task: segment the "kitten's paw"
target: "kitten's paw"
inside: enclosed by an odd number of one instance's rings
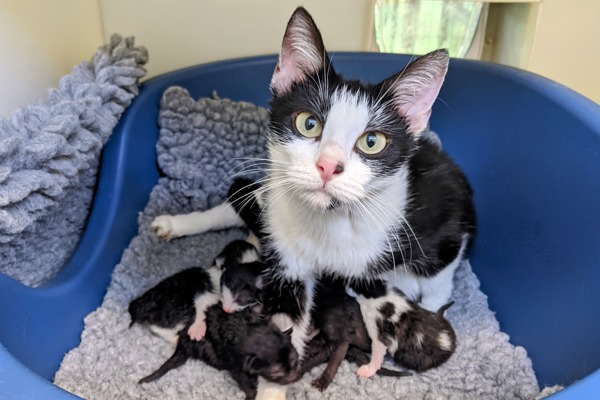
[[[322,392],[326,390],[330,383],[322,376],[321,377],[314,379],[311,383],[311,385],[317,389]]]
[[[202,322],[195,322],[189,327],[188,332],[189,337],[194,340],[199,341],[203,339],[206,333],[206,325],[205,321],[200,321]]]
[[[286,400],[286,395],[285,388],[277,387],[268,387],[261,390],[260,386],[255,399],[256,400]]]
[[[154,219],[151,225],[155,232],[158,237],[166,241],[168,241],[178,236],[175,231],[174,226],[174,217],[170,215],[160,215]]]
[[[365,378],[369,378],[376,374],[376,373],[378,369],[373,366],[370,364],[365,364],[360,367],[357,372],[358,375]]]

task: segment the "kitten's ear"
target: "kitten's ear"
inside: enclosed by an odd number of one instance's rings
[[[244,371],[249,372],[253,372],[255,367],[256,357],[255,355],[251,354],[247,355],[245,355],[243,360],[242,367]]]
[[[409,133],[417,135],[424,131],[428,126],[433,104],[438,95],[447,71],[449,60],[448,50],[440,49],[422,56],[411,63],[401,72],[383,82],[383,92],[392,92],[395,108],[407,121]]]
[[[257,289],[264,289],[265,285],[265,278],[261,275],[260,275],[256,278],[255,283],[255,285]]]
[[[298,7],[292,15],[288,23],[284,36],[278,62],[271,81],[271,90],[275,96],[280,96],[285,94],[291,89],[292,85],[303,81],[310,75],[315,73],[328,66],[329,62],[320,32],[310,14],[303,7]]]
[[[223,268],[225,264],[225,257],[219,255],[219,256],[216,257],[213,262],[213,266],[217,268],[218,269],[223,270]]]

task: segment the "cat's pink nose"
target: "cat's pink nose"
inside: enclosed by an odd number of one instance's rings
[[[344,170],[344,164],[336,159],[331,157],[321,156],[317,161],[316,165],[322,179],[324,185],[329,181],[336,175],[341,174]]]

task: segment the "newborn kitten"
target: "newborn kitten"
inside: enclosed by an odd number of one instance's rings
[[[321,283],[316,290],[315,305],[312,314],[313,327],[321,332],[308,343],[306,356],[302,367],[304,371],[309,370],[316,365],[328,360],[328,365],[321,375],[313,381],[312,385],[321,391],[325,390],[333,380],[341,363],[344,359],[362,365],[369,361],[368,353],[371,348],[371,341],[362,317],[360,307],[356,300],[345,293],[345,286],[329,282],[325,284]],[[376,374],[388,376],[411,376],[408,372],[379,369]]]
[[[238,301],[244,301],[242,291],[251,288],[257,279],[251,280],[252,276],[247,276],[250,271],[254,271],[256,267],[245,270],[239,267],[241,262],[257,260],[258,254],[256,247],[247,241],[237,240],[228,244],[216,258],[210,268],[190,268],[177,273],[165,279],[130,303],[129,310],[132,322],[147,325],[152,332],[172,343],[176,343],[179,332],[184,326],[188,326],[188,334],[192,340],[201,340],[206,330],[205,315],[206,309],[212,305],[218,303],[223,292],[224,302],[229,311],[242,309]],[[249,279],[246,285],[239,284],[244,279]],[[245,274],[240,279],[239,274]],[[235,299],[239,299],[236,304]],[[241,294],[237,295],[238,290]]]
[[[161,377],[169,371],[182,365],[189,359],[198,359],[219,370],[227,370],[245,394],[247,399],[255,399],[259,376],[271,382],[282,384],[288,384],[300,378],[297,353],[291,344],[290,336],[282,332],[271,323],[262,320],[249,308],[236,313],[225,313],[219,305],[213,305],[207,311],[207,330],[204,339],[200,341],[193,340],[183,330],[174,353],[158,370],[139,381],[140,384],[153,381]]]
[[[239,244],[233,242],[229,245],[236,245],[239,256],[229,260],[222,265],[221,286],[222,305],[225,312],[236,312],[251,306],[256,313],[260,313],[262,309],[261,298],[262,279],[261,275],[266,268],[265,264],[258,260],[259,256],[256,247],[246,241],[235,241]]]
[[[163,280],[130,303],[129,308],[129,313],[131,317],[131,325],[137,323],[148,326],[151,331],[169,342],[176,344],[181,328],[188,327],[188,334],[195,340],[200,340],[204,335],[206,329],[205,318],[206,309],[219,301],[220,270],[214,266],[208,269],[196,267],[181,271]]]
[[[350,295],[355,296],[366,324],[366,328],[372,340],[371,349],[371,359],[369,363],[361,366],[358,371],[359,376],[369,377],[376,373],[381,367],[385,355],[388,351],[400,366],[419,372],[437,367],[447,361],[456,349],[456,336],[454,330],[448,320],[444,318],[444,313],[454,302],[447,303],[436,312],[429,311],[421,307],[415,302],[410,300],[400,291],[394,288],[388,289],[383,282],[371,282],[362,286],[360,294],[348,289]]]

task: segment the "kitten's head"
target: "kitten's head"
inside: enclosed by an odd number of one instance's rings
[[[265,325],[257,325],[251,328],[246,336],[241,340],[240,347],[240,351],[243,356],[243,367],[244,371],[261,376],[269,381],[285,385],[296,381],[301,377],[298,354],[292,344],[290,334],[282,332],[272,324]]]
[[[258,261],[247,263],[232,263],[224,266],[221,278],[221,297],[223,310],[228,313],[237,312],[251,306],[254,312],[259,313],[262,311],[261,297],[262,281],[260,274],[265,268],[264,264]]]
[[[416,145],[416,139],[428,126],[432,105],[438,94],[446,73],[449,58],[446,50],[438,50],[418,58],[401,71],[376,85],[346,80],[335,72],[327,55],[319,30],[306,10],[298,7],[288,23],[277,66],[272,77],[271,88],[273,94],[269,143],[271,166],[270,177],[282,187],[291,190],[304,202],[316,208],[325,210],[345,206],[350,209],[370,196],[376,195],[381,188],[387,187],[396,175],[400,174]]]

